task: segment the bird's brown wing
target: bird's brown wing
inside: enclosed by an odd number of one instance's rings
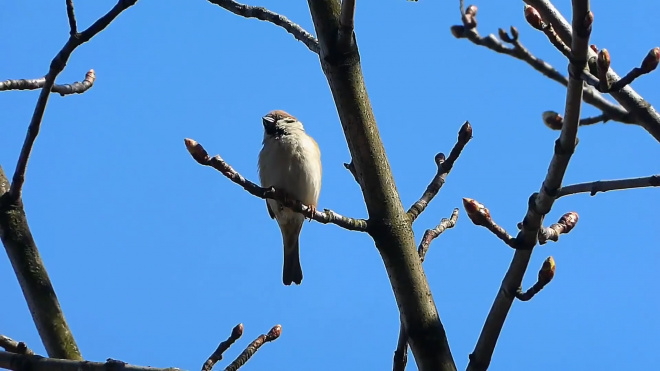
[[[266,201],[267,209],[269,214],[272,220],[273,219],[275,218],[275,215],[271,209],[269,204],[267,200]]]

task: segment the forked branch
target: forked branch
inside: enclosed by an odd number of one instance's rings
[[[191,139],[185,139],[185,145],[194,160],[202,165],[209,166],[217,170],[234,182],[253,195],[263,199],[273,199],[281,202],[284,206],[304,215],[309,218],[324,224],[331,223],[349,230],[360,231],[367,231],[368,225],[367,220],[361,219],[356,219],[343,216],[331,210],[325,208],[323,212],[317,210],[313,207],[303,204],[298,200],[293,200],[281,191],[273,188],[264,188],[248,180],[237,172],[218,155],[210,157],[202,145]]]
[[[96,80],[95,71],[92,69],[87,72],[84,80],[80,82],[75,82],[71,84],[57,85],[59,84],[53,84],[50,92],[58,93],[62,96],[73,94],[82,94],[91,88]],[[46,78],[43,77],[38,79],[24,79],[8,80],[0,82],[0,91],[11,90],[31,90],[40,89],[44,87],[46,83]]]
[[[230,365],[225,368],[225,371],[236,371],[246,363],[265,343],[273,341],[277,339],[281,334],[282,329],[280,325],[275,325],[267,334],[263,334],[258,337],[251,343],[245,349]]]

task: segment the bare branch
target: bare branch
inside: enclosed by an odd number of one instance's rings
[[[181,371],[177,368],[162,368],[146,367],[130,365],[120,361],[109,359],[105,362],[94,362],[78,360],[71,360],[43,357],[36,355],[19,354],[0,351],[0,368],[17,371],[22,371],[26,370],[35,371],[104,371],[111,370],[134,371]]]
[[[338,33],[338,40],[339,48],[346,49],[350,48],[349,44],[352,43],[354,34],[354,21],[356,4],[356,0],[342,0],[341,8],[340,21],[340,27]]]
[[[524,301],[528,301],[531,299],[539,292],[553,279],[555,272],[555,262],[552,256],[549,256],[544,262],[541,268],[538,273],[538,277],[536,283],[529,289],[525,292],[522,291],[522,287],[518,288],[515,293],[515,297],[519,300]]]
[[[230,365],[225,368],[225,371],[236,371],[246,363],[258,350],[261,346],[268,342],[276,340],[281,334],[282,329],[280,325],[276,325],[267,334],[263,334],[258,337],[251,343],[247,347]]]
[[[463,198],[463,204],[469,218],[475,225],[482,226],[488,229],[506,244],[515,249],[521,248],[516,243],[516,239],[506,232],[506,230],[497,224],[495,222],[492,218],[488,209],[484,205],[473,199],[469,198]]]
[[[446,230],[455,226],[458,218],[459,209],[455,208],[449,218],[443,218],[439,224],[435,228],[426,230],[418,248],[418,254],[422,263],[424,262],[426,254],[432,241],[439,236]],[[393,371],[404,371],[406,366],[408,355],[408,338],[403,321],[401,321],[398,339],[393,361]]]
[[[54,84],[51,89],[51,92],[58,93],[62,96],[73,94],[82,94],[91,88],[96,80],[95,71],[92,69],[87,72],[84,80],[81,82],[75,82],[71,84],[60,85]],[[33,90],[43,88],[46,82],[46,77],[36,79],[29,79],[7,80],[0,83],[0,91],[11,90]]]
[[[242,336],[243,332],[243,324],[241,323],[234,327],[230,336],[228,339],[220,343],[216,350],[211,354],[207,360],[203,365],[201,369],[203,371],[211,371],[215,364],[223,358],[222,356],[225,351],[238,339]]]
[[[564,119],[559,113],[552,111],[545,111],[542,115],[543,119],[543,123],[549,128],[553,130],[561,130],[564,123]],[[611,119],[606,113],[592,117],[582,118],[579,121],[579,126],[584,126],[591,125],[599,123],[605,123]]]
[[[660,60],[660,48],[656,47],[651,50],[646,56],[642,62],[640,67],[635,67],[623,77],[612,83],[608,80],[608,74],[611,61],[609,53],[607,49],[603,49],[598,52],[597,62],[598,70],[598,78],[593,78],[586,82],[595,87],[601,92],[607,93],[619,91],[639,77],[643,75],[651,72],[656,69]]]
[[[492,34],[485,37],[480,36],[476,28],[469,29],[465,25],[459,26],[458,25],[451,28],[452,34],[458,38],[465,38],[477,45],[485,47],[498,53],[507,55],[523,61],[545,76],[565,86],[568,84],[568,79],[564,76],[551,65],[543,60],[535,56],[526,48],[522,44],[519,40],[519,34],[517,29],[512,26],[510,35],[502,29],[499,30],[500,37],[503,41],[512,45],[510,48],[505,45]],[[641,125],[635,121],[634,117],[622,107],[612,103],[606,99],[598,92],[596,88],[590,86],[585,88],[583,98],[584,102],[589,104],[603,111],[611,120],[623,123]],[[660,141],[660,130],[656,133],[650,132],[656,139]]]
[[[264,188],[246,179],[236,171],[219,156],[210,157],[202,145],[191,139],[185,139],[185,144],[192,157],[200,164],[211,167],[219,171],[228,178],[253,195],[263,199],[273,199],[279,201],[285,206],[312,219],[324,224],[332,223],[348,230],[361,231],[367,231],[368,225],[367,220],[361,219],[356,219],[343,216],[331,210],[327,209],[321,212],[312,207],[303,204],[299,201],[290,199],[283,191],[272,188]]]
[[[627,85],[623,89],[611,92],[612,97],[633,115],[634,121],[644,128],[648,132],[658,141],[660,141],[660,114],[654,109],[652,105],[642,98],[637,92]],[[557,33],[566,44],[570,44],[574,33],[571,29],[571,25],[567,22],[558,10],[547,0],[524,0],[524,2],[534,7],[541,15],[545,21],[552,23]],[[607,80],[615,82],[621,79],[613,69],[609,69],[607,73]],[[588,58],[597,58],[596,51],[588,49]]]
[[[37,102],[35,108],[16,167],[11,184],[10,197],[14,200],[20,200],[28,161],[34,143],[39,132],[45,109],[56,78],[64,68],[72,52],[79,46],[88,41],[94,36],[104,29],[124,10],[135,4],[138,0],[119,0],[115,6],[105,15],[103,16],[82,33],[71,35],[66,43],[52,61],[48,72],[45,77],[45,81]]]
[[[73,0],[66,0],[67,14],[70,27],[70,35],[73,36],[77,33],[77,24],[75,16],[74,9]]]
[[[10,338],[0,334],[0,347],[4,348],[7,352],[19,354],[32,355],[35,353],[30,349],[27,346],[24,342],[18,342]]]
[[[593,23],[593,15],[589,8],[589,0],[573,0],[573,38],[571,42],[571,57],[569,65],[569,80],[567,89],[565,117],[560,136],[555,145],[555,151],[540,191],[530,197],[528,209],[516,239],[517,249],[487,318],[474,351],[470,356],[468,371],[487,369],[507,315],[513,302],[513,297],[507,293],[514,292],[520,286],[531,256],[532,248],[537,244],[538,234],[545,216],[552,208],[569,162],[577,143],[577,135],[584,84],[580,77],[582,72],[586,69],[590,35]]]
[[[411,223],[415,221],[418,216],[423,212],[431,201],[437,194],[444,184],[447,176],[453,167],[454,163],[460,155],[463,149],[472,137],[472,127],[467,120],[461,127],[458,134],[458,139],[451,151],[449,157],[445,159],[444,153],[440,153],[435,156],[435,160],[438,169],[436,175],[428,186],[421,198],[413,204],[407,212],[410,219]]]
[[[320,49],[316,38],[297,24],[293,22],[284,16],[273,12],[263,7],[259,7],[242,4],[232,0],[207,0],[211,3],[219,6],[237,15],[247,18],[254,18],[272,23],[283,28],[295,38],[303,43],[313,52],[318,54]]]
[[[660,187],[660,175],[652,175],[652,176],[636,178],[601,181],[588,182],[565,186],[559,189],[557,193],[557,198],[579,193],[588,193],[592,196],[596,195],[599,192],[603,192],[638,188],[655,187]]]
[[[570,232],[576,225],[579,219],[578,213],[574,212],[568,212],[561,217],[558,222],[553,224],[549,227],[540,229],[538,237],[539,239],[539,244],[544,244],[549,241],[557,242],[561,234],[566,234]]]

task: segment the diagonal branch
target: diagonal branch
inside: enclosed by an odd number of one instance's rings
[[[236,371],[246,363],[265,343],[275,341],[281,334],[282,328],[280,325],[276,325],[267,334],[263,334],[258,337],[251,343],[245,349],[230,365],[225,368],[225,371]]]
[[[407,212],[411,223],[415,221],[418,216],[423,212],[431,201],[437,194],[444,184],[447,176],[453,167],[454,164],[460,155],[463,149],[472,137],[472,128],[470,123],[466,121],[461,127],[458,134],[458,139],[451,151],[449,157],[445,159],[444,153],[440,153],[435,156],[435,160],[438,169],[436,175],[428,186],[421,198],[413,204]]]
[[[70,56],[75,49],[82,44],[88,41],[94,36],[107,27],[120,13],[137,2],[137,0],[119,0],[115,6],[106,14],[99,19],[87,29],[81,33],[72,34],[66,43],[52,61],[48,72],[45,77],[45,81],[37,102],[31,119],[23,146],[21,150],[12,181],[10,193],[10,197],[14,200],[20,200],[28,161],[33,146],[40,129],[41,124],[47,103],[56,78],[63,71]]]
[[[574,37],[571,43],[572,57],[569,64],[569,79],[566,99],[565,118],[559,139],[555,142],[555,151],[541,189],[530,197],[528,209],[517,237],[517,244],[520,248],[515,253],[511,264],[505,275],[500,289],[492,306],[469,362],[468,371],[486,370],[489,366],[496,343],[514,299],[513,293],[520,286],[531,257],[532,249],[537,243],[538,234],[541,228],[544,217],[550,211],[562,182],[567,167],[576,145],[584,82],[580,78],[582,72],[586,67],[589,48],[589,39],[593,23],[593,15],[589,8],[589,0],[573,0],[573,19],[572,24]]]
[[[28,348],[24,342],[18,342],[4,335],[0,335],[0,347],[4,348],[7,352],[19,354],[33,355],[34,353],[32,350]]]
[[[243,332],[243,324],[241,323],[234,327],[230,336],[228,339],[220,343],[216,350],[211,354],[207,360],[203,365],[201,369],[203,371],[211,371],[214,366],[218,361],[222,360],[223,353],[238,339],[242,336]]]
[[[514,294],[517,299],[521,301],[529,301],[547,285],[553,278],[555,274],[555,262],[552,256],[549,256],[544,262],[541,268],[538,273],[538,278],[534,285],[524,292],[522,291],[522,287],[519,287]]]
[[[20,371],[28,370],[33,371],[78,371],[82,370],[87,371],[105,371],[112,370],[135,371],[181,371],[177,368],[159,368],[138,366],[130,365],[120,361],[109,359],[105,362],[94,362],[78,360],[71,360],[52,358],[48,358],[36,355],[26,355],[0,351],[0,368],[9,370]]]
[[[565,186],[559,189],[557,193],[557,198],[580,193],[588,193],[592,196],[596,195],[599,192],[603,192],[638,188],[655,187],[660,187],[660,175],[652,175],[652,176],[636,178],[601,181],[588,182]]]
[[[273,199],[281,202],[284,206],[304,215],[309,218],[324,224],[331,223],[349,230],[360,231],[367,231],[368,227],[368,220],[360,219],[356,219],[343,216],[331,210],[325,209],[321,212],[312,207],[303,204],[297,200],[292,200],[280,191],[273,188],[264,188],[246,179],[236,171],[219,156],[210,157],[202,145],[191,139],[185,139],[185,145],[191,155],[196,161],[202,165],[209,166],[219,171],[228,178],[253,195],[263,199]]]
[[[254,18],[272,23],[283,28],[295,38],[303,43],[313,52],[319,54],[319,46],[318,41],[315,37],[300,26],[282,15],[273,12],[263,7],[259,7],[242,4],[232,0],[207,0],[211,3],[219,6],[237,15],[247,18]]]
[[[443,218],[439,224],[435,228],[426,230],[421,240],[418,250],[418,254],[421,262],[423,263],[431,243],[435,239],[448,229],[452,228],[456,225],[459,213],[459,209],[455,208],[449,218]],[[403,322],[401,322],[400,326],[398,339],[393,361],[393,371],[404,371],[406,366],[408,355],[408,337]]]
[[[656,140],[660,141],[660,114],[631,87],[627,84],[623,89],[610,92],[611,96],[629,112],[633,115],[633,119],[649,132]],[[524,2],[534,7],[541,15],[544,20],[551,23],[559,36],[566,44],[570,44],[574,33],[570,25],[556,8],[547,0],[524,0]],[[611,67],[607,73],[607,80],[615,82],[621,79],[615,71]],[[590,49],[588,51],[588,58],[597,58],[597,53]]]
[[[54,84],[51,89],[51,92],[58,93],[62,96],[73,94],[82,94],[91,88],[96,80],[95,71],[92,69],[87,72],[84,80],[81,82],[75,82],[71,84],[66,84],[62,85]],[[46,78],[44,77],[37,79],[26,79],[8,80],[0,82],[0,91],[11,90],[33,90],[43,88],[46,82]]]

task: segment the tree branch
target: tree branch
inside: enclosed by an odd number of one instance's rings
[[[220,343],[216,350],[211,354],[207,360],[203,365],[201,369],[203,371],[211,371],[215,364],[223,358],[222,356],[225,351],[238,339],[242,336],[243,332],[243,324],[241,323],[234,327],[230,336],[228,339]]]
[[[276,325],[267,334],[263,334],[258,337],[251,343],[245,349],[230,365],[225,368],[225,371],[236,371],[246,363],[259,349],[263,345],[268,342],[276,340],[281,334],[282,329],[280,325]]]
[[[524,301],[529,301],[549,283],[553,279],[555,272],[555,264],[554,260],[552,256],[549,256],[544,262],[541,268],[538,273],[538,277],[536,283],[529,289],[525,292],[522,291],[522,287],[518,288],[515,293],[515,297],[519,300]]]
[[[217,170],[234,182],[253,195],[263,199],[273,199],[279,201],[285,206],[312,219],[324,224],[332,223],[346,229],[363,232],[368,230],[368,221],[363,219],[356,219],[343,216],[331,210],[327,209],[322,212],[308,205],[304,205],[300,201],[291,199],[285,194],[281,190],[277,190],[272,187],[268,188],[264,188],[246,179],[237,172],[218,155],[210,157],[202,145],[191,139],[185,139],[185,145],[194,160],[202,165],[209,166]]]
[[[263,7],[258,7],[242,4],[232,0],[207,0],[211,3],[219,6],[237,15],[247,18],[254,18],[272,23],[283,28],[289,33],[293,35],[295,39],[303,43],[313,52],[319,54],[319,45],[316,38],[297,24],[293,22],[284,16],[273,12]]]
[[[123,11],[137,2],[137,0],[119,0],[115,6],[105,15],[99,19],[87,29],[81,33],[72,34],[66,43],[52,61],[48,72],[45,77],[45,81],[34,110],[12,180],[11,188],[9,197],[14,200],[20,200],[27,165],[32,148],[39,132],[45,109],[56,78],[64,68],[71,54],[77,47],[86,42],[105,28]]]
[[[18,342],[10,338],[0,334],[0,347],[4,348],[7,352],[19,354],[33,355],[35,353],[31,349],[30,350],[24,342]]]
[[[578,213],[574,212],[568,212],[561,217],[558,222],[553,224],[549,227],[545,228],[540,228],[538,237],[540,245],[547,243],[549,241],[557,242],[561,234],[566,234],[570,232],[576,225],[579,219]]]
[[[9,182],[0,166],[0,236],[21,288],[41,339],[48,354],[54,358],[72,359],[81,360],[80,352],[64,317],[58,300],[29,228],[24,210],[21,203],[12,199],[9,194]]]
[[[411,223],[415,221],[418,216],[422,213],[444,184],[447,176],[453,167],[454,164],[460,155],[463,149],[472,137],[472,128],[469,122],[466,121],[459,130],[457,142],[452,149],[447,160],[442,152],[435,156],[435,160],[438,169],[436,175],[428,186],[421,198],[413,204],[407,212]]]
[[[459,209],[455,208],[449,218],[443,218],[439,224],[435,228],[426,230],[421,240],[418,250],[418,254],[421,262],[423,263],[427,252],[432,241],[439,236],[446,230],[455,226],[458,218]],[[404,371],[406,366],[408,355],[408,338],[403,321],[401,321],[398,339],[393,361],[393,371]]]
[[[347,50],[350,49],[350,45],[354,39],[354,21],[356,4],[356,0],[342,0],[341,6],[340,21],[340,26],[338,34],[338,48]]]
[[[649,132],[656,140],[660,142],[660,114],[631,87],[627,84],[622,90],[610,92],[611,96],[629,112],[633,115],[633,119]],[[546,22],[552,23],[559,37],[567,44],[571,44],[573,32],[571,27],[558,10],[547,0],[524,0],[524,2],[534,7],[541,15]],[[621,79],[615,71],[611,67],[607,73],[607,81],[615,82]],[[597,58],[597,53],[590,49],[588,51],[588,58]]]
[[[603,192],[620,190],[651,187],[660,187],[660,175],[652,175],[652,176],[636,178],[601,181],[588,182],[565,186],[559,189],[557,193],[557,198],[579,193],[588,193],[592,196],[596,195],[599,192]]]
[[[516,243],[516,239],[509,234],[505,229],[497,224],[492,218],[488,209],[482,203],[470,198],[463,198],[463,205],[470,220],[476,225],[485,227],[506,244],[515,249],[521,248]]]
[[[428,283],[417,254],[411,224],[401,202],[383,146],[370,102],[362,73],[357,43],[353,43],[351,49],[343,50],[337,46],[338,31],[340,27],[340,3],[335,0],[307,0],[319,41],[321,65],[330,87],[369,215],[369,232],[383,260],[399,309],[410,339],[410,345],[419,370],[443,371],[456,369],[444,329],[439,317]]]
[[[470,356],[468,371],[486,370],[489,366],[496,343],[514,299],[509,293],[514,292],[520,286],[531,256],[532,248],[536,245],[539,231],[542,227],[543,218],[550,211],[562,182],[566,169],[577,143],[577,134],[584,83],[580,78],[582,71],[586,69],[589,46],[589,39],[593,23],[593,15],[589,9],[589,0],[572,0],[573,10],[573,38],[571,44],[572,57],[569,64],[569,80],[567,89],[565,117],[560,136],[555,145],[555,151],[546,176],[540,191],[530,197],[528,209],[519,232],[516,238],[518,247],[515,253],[511,264],[505,275],[501,287],[491,308],[473,353]]]
[[[51,92],[58,93],[62,96],[73,94],[81,94],[87,91],[93,86],[96,77],[94,69],[90,69],[87,73],[84,80],[81,82],[75,82],[71,84],[60,85],[54,84],[51,89]],[[11,90],[33,90],[43,88],[46,82],[46,78],[44,77],[37,79],[29,79],[7,80],[0,83],[0,91]]]
[[[0,351],[0,368],[17,371],[22,371],[26,370],[35,371],[106,371],[111,370],[134,371],[181,371],[177,368],[162,368],[146,367],[130,365],[120,361],[110,359],[106,362],[94,362],[78,360],[71,360],[52,358],[47,358],[36,355],[29,355],[12,353]]]
[[[78,33],[77,28],[77,22],[75,16],[74,9],[73,0],[66,0],[67,14],[70,27],[70,35],[73,36]]]

